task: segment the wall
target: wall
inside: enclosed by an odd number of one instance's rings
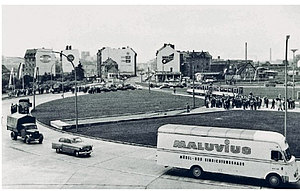
[[[172,72],[180,72],[180,53],[168,45],[158,51],[157,56],[157,71],[171,71],[171,67],[172,68]],[[174,54],[173,58],[172,58],[171,54]],[[165,62],[165,64],[162,63]]]

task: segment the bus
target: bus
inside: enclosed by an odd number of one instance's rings
[[[242,95],[243,93],[243,87],[236,86],[230,85],[221,85],[203,84],[199,84],[192,86],[192,84],[189,88],[188,86],[187,93],[192,94],[193,94],[193,88],[194,90],[195,95],[202,95],[200,96],[208,95],[219,96],[226,95],[224,96],[234,97],[234,96],[239,94]]]

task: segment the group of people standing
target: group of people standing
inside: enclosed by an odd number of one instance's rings
[[[270,99],[267,97],[262,97],[253,95],[251,91],[248,96],[244,95],[239,95],[239,94],[232,97],[223,94],[222,96],[210,95],[205,95],[204,103],[207,109],[208,108],[215,108],[213,107],[220,108],[228,109],[233,108],[243,108],[245,111],[246,109],[255,110],[259,109],[262,107],[273,109],[278,109],[278,111],[282,111],[285,110],[285,98],[281,98],[281,97],[280,93],[276,98]],[[294,109],[295,107],[295,100],[294,100],[290,98],[288,99],[287,100],[287,105],[288,109]]]

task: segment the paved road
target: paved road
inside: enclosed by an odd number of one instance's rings
[[[184,171],[175,169],[166,168],[157,165],[155,160],[156,150],[152,148],[148,148],[133,146],[82,138],[86,142],[88,142],[94,145],[94,152],[91,157],[85,158],[77,158],[73,156],[62,154],[57,154],[51,147],[51,143],[60,137],[69,135],[49,129],[40,125],[38,127],[45,137],[43,144],[24,144],[21,140],[13,141],[9,138],[9,133],[6,129],[6,117],[9,112],[9,107],[13,102],[16,103],[18,99],[10,99],[2,102],[2,183],[2,188],[20,188],[24,189],[29,188],[49,188],[53,189],[68,188],[92,188],[96,189],[101,188],[148,188],[152,189],[157,188],[172,188],[217,189],[231,188],[242,189],[257,189],[262,187],[254,181],[248,183],[244,180],[243,184],[238,183],[239,181],[233,180],[231,182],[229,177],[225,182],[219,178],[213,178],[201,180],[190,178]],[[60,98],[60,94],[38,95],[36,99],[38,104],[54,99]],[[66,94],[66,96],[71,96],[71,94]]]

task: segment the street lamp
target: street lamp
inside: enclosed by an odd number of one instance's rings
[[[148,88],[150,94],[150,70],[148,66]]]
[[[293,85],[292,94],[292,98],[294,101],[295,87],[294,72],[294,68],[296,63],[295,62],[295,52],[299,49],[291,49],[291,50],[293,53]]]
[[[62,56],[66,57],[68,61],[72,64],[75,74],[75,110],[76,118],[75,116],[76,126],[76,133],[78,130],[78,108],[77,104],[78,106],[77,101],[77,77],[75,65],[74,66],[73,60],[75,59],[73,55],[72,54],[66,55],[64,53],[55,51],[50,51],[53,53],[55,53],[60,54],[61,58]],[[42,60],[41,60],[42,62],[44,61]]]
[[[287,124],[287,108],[288,110],[287,105],[287,66],[288,62],[287,59],[288,45],[288,41],[290,37],[290,35],[287,35],[286,38],[286,44],[285,59],[285,113],[284,128],[284,135],[286,138]]]
[[[53,73],[52,70],[53,66],[57,63],[53,63],[51,67],[51,89],[53,85],[52,84],[52,77]]]

